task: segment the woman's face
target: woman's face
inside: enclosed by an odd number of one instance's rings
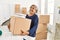
[[[36,12],[36,7],[35,6],[31,6],[30,9],[30,14],[35,14]]]

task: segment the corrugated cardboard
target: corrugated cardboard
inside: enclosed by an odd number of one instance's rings
[[[38,40],[47,39],[47,24],[38,24],[38,26],[36,34],[36,39],[34,40]]]
[[[50,19],[50,16],[48,15],[40,15],[39,19],[39,23],[44,23],[48,24]]]
[[[8,28],[10,31],[10,23],[9,21]]]
[[[20,13],[20,4],[16,4],[15,7],[15,13]]]
[[[39,22],[38,27],[36,33],[45,32],[47,31],[47,24],[40,24]]]
[[[29,19],[17,17],[13,17],[11,18],[12,22],[11,20],[11,24],[10,28],[11,26],[11,31],[13,31],[13,35],[14,34],[18,35],[21,34],[21,30],[26,31],[28,31],[30,27],[31,20]],[[13,27],[12,28],[12,26],[13,26]]]
[[[10,31],[13,33],[14,28],[15,24],[15,17],[13,15],[10,20]]]
[[[34,40],[38,40],[47,39],[47,32],[41,32],[36,35],[36,39]]]
[[[38,27],[36,33],[36,39],[34,40],[40,40],[48,38],[47,37],[47,24],[40,24],[39,22]]]
[[[49,15],[40,15],[39,20],[38,27],[36,33],[36,39],[34,40],[38,40],[47,39],[47,24],[49,23],[50,17]]]
[[[27,12],[27,8],[23,7],[22,10],[22,14],[26,14]]]

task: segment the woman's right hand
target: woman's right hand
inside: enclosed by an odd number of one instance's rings
[[[24,32],[23,35],[29,35],[29,32]]]
[[[27,31],[22,30],[22,35],[29,35],[29,32]]]

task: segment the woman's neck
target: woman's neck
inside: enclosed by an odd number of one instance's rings
[[[35,14],[31,14],[30,12],[29,16],[33,16]]]

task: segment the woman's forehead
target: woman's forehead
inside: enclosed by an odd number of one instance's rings
[[[31,6],[33,8],[37,8],[35,6]]]
[[[31,7],[35,7],[36,9],[36,5],[32,5]]]

